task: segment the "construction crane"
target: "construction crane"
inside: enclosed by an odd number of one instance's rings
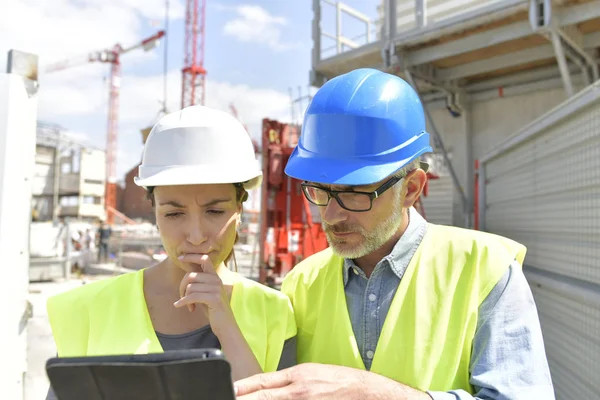
[[[242,123],[249,136],[251,137],[252,143],[254,148],[255,154],[259,154],[260,153],[260,149],[257,141],[252,138],[248,128],[247,125]],[[241,122],[241,121],[238,114],[237,109],[233,103],[230,103],[229,107],[231,112],[233,116]]]
[[[77,66],[82,64],[95,62],[110,63],[109,93],[108,122],[106,157],[106,180],[105,201],[106,215],[108,224],[112,225],[114,221],[116,205],[116,184],[117,180],[116,175],[116,165],[120,87],[121,77],[121,66],[120,57],[125,54],[137,49],[141,48],[145,51],[149,51],[156,47],[159,41],[165,34],[165,30],[160,30],[155,34],[130,47],[125,48],[118,44],[109,49],[92,52],[86,55],[61,61],[50,65],[45,68],[46,73],[54,72]]]
[[[231,112],[233,116],[241,122],[241,121],[238,114],[237,109],[233,103],[230,103],[229,107]],[[246,125],[244,123],[243,125],[247,132],[248,132],[248,129]]]
[[[204,67],[205,27],[206,0],[186,0],[185,33],[184,43],[185,49],[184,65],[182,71],[182,76],[181,109],[193,105],[205,105],[205,83],[206,71]]]

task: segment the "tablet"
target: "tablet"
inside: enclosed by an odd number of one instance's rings
[[[221,351],[216,349],[185,350],[169,351],[162,353],[138,355],[94,356],[49,359],[46,364],[46,371],[55,395],[60,400],[169,400],[173,399],[184,400],[235,400],[230,364],[225,359]]]

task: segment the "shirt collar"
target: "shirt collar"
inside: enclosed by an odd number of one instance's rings
[[[398,278],[401,279],[408,265],[420,243],[427,229],[427,221],[418,213],[414,207],[409,208],[410,219],[407,229],[394,246],[391,253],[382,259],[377,265],[375,270],[385,265],[389,265],[391,269]],[[345,259],[343,265],[343,282],[345,287],[347,285],[351,272],[366,278],[364,272],[356,265],[352,259]]]

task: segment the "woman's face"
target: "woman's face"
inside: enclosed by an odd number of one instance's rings
[[[194,266],[180,261],[178,257],[187,253],[207,254],[216,268],[227,258],[232,251],[236,236],[236,232],[240,219],[241,205],[236,198],[236,188],[231,184],[206,184],[208,185],[161,186],[154,188],[155,211],[156,219],[163,245],[172,263],[187,272],[198,270]]]

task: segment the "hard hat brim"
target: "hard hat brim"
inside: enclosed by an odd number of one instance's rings
[[[181,185],[210,184],[243,183],[246,190],[252,190],[260,187],[262,180],[262,173],[260,170],[250,171],[239,171],[239,169],[233,170],[230,168],[226,168],[219,170],[218,168],[202,166],[176,166],[169,168],[160,168],[156,171],[152,171],[152,168],[147,168],[139,167],[139,176],[134,178],[134,183],[139,186],[145,187]]]
[[[356,186],[369,185],[380,181],[393,174],[408,164],[413,160],[425,153],[434,151],[429,146],[424,148],[413,156],[412,158],[383,164],[369,163],[359,159],[350,160],[334,160],[330,158],[319,157],[312,154],[308,156],[301,155],[297,146],[289,159],[285,171],[286,174],[296,179],[323,184]]]

